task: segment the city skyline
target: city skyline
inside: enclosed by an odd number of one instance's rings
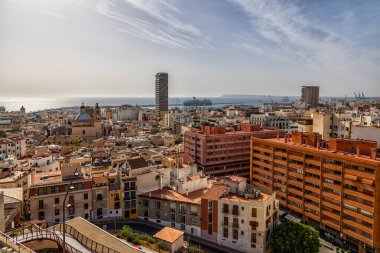
[[[154,97],[154,73],[167,72],[171,75],[170,96],[219,96],[224,94],[299,95],[301,85],[315,84],[321,86],[321,96],[354,96],[354,92],[363,91],[368,96],[380,96],[378,85],[380,74],[377,70],[380,53],[379,43],[380,35],[376,26],[380,19],[376,14],[380,9],[380,5],[375,1],[356,2],[352,1],[337,2],[319,1],[242,1],[238,0],[220,1],[159,1],[149,2],[128,0],[123,2],[111,1],[54,1],[54,4],[44,1],[7,0],[0,3],[0,34],[2,41],[0,48],[0,84],[3,96],[131,96]]]

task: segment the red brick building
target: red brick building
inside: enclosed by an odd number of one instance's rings
[[[264,129],[260,126],[256,125],[239,125],[236,129],[229,131],[223,127],[207,126],[203,125],[200,129],[193,129],[184,133],[184,143],[185,159],[192,160],[187,162],[195,162],[198,166],[207,175],[215,176],[236,175],[248,177],[250,173],[250,163],[249,159],[250,151],[250,137],[267,138],[274,138],[277,136],[284,136],[285,132],[283,130],[275,129]]]

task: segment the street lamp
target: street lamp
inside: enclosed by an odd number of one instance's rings
[[[65,205],[67,197],[69,192],[75,189],[75,187],[71,184],[73,184],[73,180],[77,177],[78,177],[79,173],[77,172],[78,168],[76,168],[74,172],[73,176],[71,180],[68,188],[65,195],[63,202],[62,208],[63,218],[63,223],[62,221],[63,227],[62,231],[63,233],[63,246],[62,244],[63,249],[63,253],[65,253],[65,246],[66,248],[65,241],[65,236],[66,232],[65,221],[66,220],[65,216],[65,212],[66,208],[70,208],[72,205],[69,203],[67,206]]]

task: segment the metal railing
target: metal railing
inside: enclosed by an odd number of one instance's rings
[[[36,252],[32,250],[19,242],[13,238],[6,234],[2,232],[0,232],[0,241],[6,245],[17,251],[21,253],[34,253]]]
[[[63,248],[63,240],[56,232],[47,230],[46,229],[42,229],[35,225],[31,225],[29,229],[30,233],[25,233],[25,229],[22,230],[22,234],[18,235],[17,238],[19,238],[23,241],[28,241],[42,239],[50,239],[56,242],[62,246]],[[75,248],[66,242],[66,251],[70,253],[82,253],[82,251],[80,251]]]
[[[121,253],[97,242],[87,237],[82,234],[76,229],[73,226],[66,224],[66,233],[70,235],[79,242],[85,247],[89,249],[90,251],[100,253]],[[58,225],[60,231],[62,231],[62,223]]]

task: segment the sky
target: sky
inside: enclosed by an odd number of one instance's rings
[[[363,91],[366,96],[380,96],[380,1],[375,0],[215,0],[0,0],[0,80],[1,96],[154,96],[155,72],[169,72],[169,96],[188,96],[213,97],[225,94],[291,95],[300,95],[302,85],[319,85],[321,96],[353,96],[354,92]]]

